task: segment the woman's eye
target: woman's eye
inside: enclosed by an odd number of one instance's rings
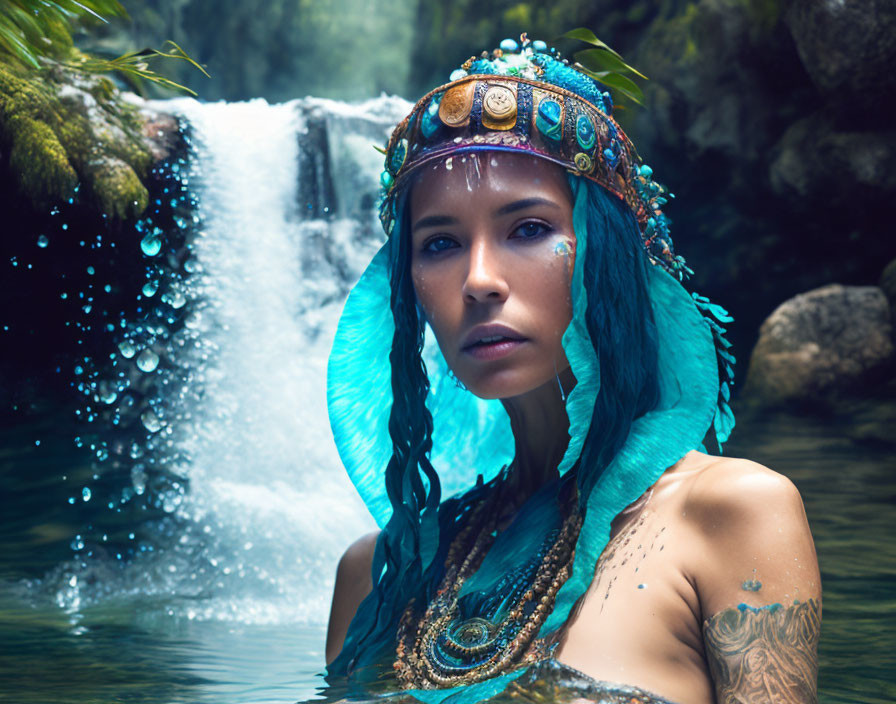
[[[443,236],[439,237],[436,237],[423,244],[422,251],[426,253],[438,253],[452,248],[456,246],[456,243],[452,239]]]
[[[524,239],[534,239],[552,230],[552,228],[542,222],[530,221],[522,224],[514,230],[514,234],[518,233],[517,237]]]

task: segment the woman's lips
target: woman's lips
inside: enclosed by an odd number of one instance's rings
[[[463,351],[476,359],[483,360],[494,360],[505,356],[514,351],[527,341],[523,339],[503,339],[498,341],[486,343],[479,343],[465,347]]]

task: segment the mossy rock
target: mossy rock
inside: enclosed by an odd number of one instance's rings
[[[142,182],[159,153],[143,133],[146,118],[137,107],[123,100],[116,86],[106,77],[85,74],[59,63],[49,62],[40,72],[15,66],[0,60],[0,149],[9,154],[9,167],[24,196],[38,209],[72,197],[78,183],[83,186],[80,194],[90,199],[107,217],[120,219],[140,215],[148,203],[148,191]]]

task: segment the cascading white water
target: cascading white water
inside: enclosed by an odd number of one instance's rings
[[[201,607],[205,616],[262,622],[325,621],[336,558],[350,541],[375,526],[346,478],[331,438],[326,411],[326,361],[344,295],[380,241],[369,224],[376,214],[348,200],[376,192],[381,158],[371,145],[381,143],[406,106],[403,102],[384,98],[355,107],[308,99],[275,106],[260,100],[236,104],[202,104],[187,99],[172,104],[194,127],[203,228],[192,250],[199,268],[190,281],[195,308],[190,328],[200,344],[184,347],[185,364],[200,370],[200,389],[177,434],[189,461],[190,490],[179,513],[212,534],[204,556],[221,568],[216,581],[222,591]],[[310,220],[303,217],[299,159],[317,149],[330,156],[329,174],[342,203],[332,220]],[[310,110],[327,121],[330,144],[298,146]]]
[[[325,378],[327,357],[344,297],[384,237],[374,212],[382,157],[375,149],[409,107],[404,100],[382,97],[356,106],[310,98],[274,106],[261,101],[203,104],[191,99],[166,100],[155,107],[181,115],[190,125],[195,154],[188,181],[199,202],[199,229],[190,245],[189,276],[174,282],[186,312],[183,328],[169,336],[162,351],[170,377],[159,377],[158,421],[153,415],[144,458],[180,478],[188,490],[166,493],[162,507],[174,519],[159,526],[161,543],[113,566],[100,555],[57,574],[57,603],[71,611],[112,599],[154,597],[168,613],[192,620],[222,620],[256,624],[325,623],[338,556],[353,539],[376,527],[347,478],[336,451],[327,419]]]

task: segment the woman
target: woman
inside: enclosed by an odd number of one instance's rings
[[[328,370],[329,409],[336,442],[350,476],[383,530],[351,545],[338,568],[326,648],[329,679],[408,692],[420,701],[481,701],[551,673],[587,699],[684,703],[815,701],[821,587],[814,547],[798,492],[787,479],[754,462],[705,454],[707,432],[722,446],[734,423],[727,405],[733,360],[723,336],[727,313],[680,284],[690,271],[674,252],[662,208],[667,197],[614,121],[608,92],[525,36],[464,65],[447,84],[424,96],[394,132],[387,148],[382,217],[388,238],[345,303]]]

